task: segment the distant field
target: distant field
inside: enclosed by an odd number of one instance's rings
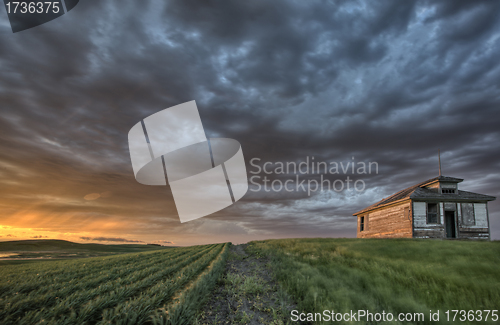
[[[251,242],[247,250],[254,254],[272,257],[271,265],[277,279],[294,298],[298,304],[297,310],[307,313],[328,310],[345,313],[351,310],[368,310],[373,313],[385,311],[398,315],[398,313],[424,313],[425,321],[412,323],[427,324],[497,324],[490,313],[488,321],[472,322],[455,320],[447,322],[444,310],[500,310],[500,242],[443,241],[404,239],[288,239]],[[429,322],[429,310],[441,311],[439,322]],[[353,324],[376,323],[359,320]],[[399,324],[396,320],[387,324]]]
[[[165,324],[190,324],[195,312],[203,302],[224,268],[229,244],[216,244],[181,248],[174,248],[137,253],[90,258],[0,266],[0,324],[101,324],[142,324],[146,323]],[[116,247],[118,251],[124,248]]]
[[[89,244],[82,244],[61,240],[24,240],[22,241],[16,241],[0,242],[0,265],[8,265],[29,263],[40,260],[56,260],[73,258],[92,257],[103,256],[127,253],[151,251],[161,249],[169,249],[172,247],[164,247],[152,245],[129,244],[117,245]]]

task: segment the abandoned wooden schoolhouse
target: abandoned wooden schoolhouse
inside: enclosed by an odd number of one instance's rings
[[[491,196],[459,190],[458,185],[464,179],[442,176],[438,176],[403,190],[368,207],[354,214],[358,218],[357,229],[357,238],[394,238],[398,237],[417,238],[452,238],[490,240],[490,229],[487,202],[496,199]]]

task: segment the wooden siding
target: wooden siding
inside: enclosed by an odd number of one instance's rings
[[[412,229],[411,212],[409,213],[409,217],[405,218],[405,208],[411,209],[409,200],[398,205],[390,206],[364,214],[358,216],[357,238],[392,238],[401,237],[412,238]],[[360,232],[360,217],[365,216],[365,231]]]
[[[488,223],[486,203],[474,203],[475,224],[475,227],[480,228],[486,228],[488,227]]]
[[[489,238],[489,233],[488,228],[477,228],[463,227],[459,227],[459,238],[464,239],[486,240],[490,239]]]
[[[440,224],[443,225],[444,225],[444,203],[442,202],[439,203],[440,211]]]
[[[473,203],[474,219],[474,225],[465,225],[462,217],[463,209],[460,204],[458,211],[458,238],[464,239],[485,240],[489,240],[490,235],[489,232],[487,205],[486,203]]]
[[[436,224],[427,224],[427,202],[413,202],[413,238],[446,238],[444,219],[444,211],[454,211],[457,223],[457,238],[464,239],[485,240],[489,240],[489,230],[487,208],[487,203],[473,203],[474,217],[475,221],[475,225],[465,225],[462,217],[463,211],[461,203],[451,202],[439,202],[439,219],[440,223]]]
[[[457,189],[457,184],[455,183],[441,183],[441,188],[450,189]]]
[[[456,205],[456,203],[452,202],[446,202],[445,201],[444,206],[445,211],[455,211],[457,210]]]
[[[427,202],[413,202],[413,234],[414,238],[445,238],[445,232],[443,223],[444,219],[444,207],[442,202],[438,205],[439,209],[438,214],[439,215],[438,219],[439,223],[435,224],[427,224]]]

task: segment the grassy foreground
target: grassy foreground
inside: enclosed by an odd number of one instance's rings
[[[446,321],[445,310],[500,310],[500,242],[441,241],[405,239],[286,239],[251,242],[247,249],[253,253],[271,257],[276,278],[296,300],[298,312],[311,313],[332,310],[343,313],[360,310],[367,310],[373,313],[385,311],[398,315],[398,313],[423,313],[426,319],[419,324],[449,324],[456,323],[465,324],[469,321]],[[440,320],[431,322],[429,318],[429,310],[435,312],[440,309]],[[471,323],[491,324],[495,323],[490,315],[489,319]],[[358,320],[353,324],[373,323],[382,324],[385,322],[371,322]],[[330,323],[317,321],[313,324]],[[401,322],[394,321],[387,324],[396,324]]]
[[[126,254],[102,257],[2,266],[0,270],[0,324],[180,324],[192,324],[194,315],[224,269],[227,254],[230,244],[215,244],[209,245],[166,249],[140,253]]]

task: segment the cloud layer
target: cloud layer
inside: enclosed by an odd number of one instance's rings
[[[126,239],[127,235],[149,242],[167,237],[180,245],[219,241],[239,241],[276,237],[355,236],[355,220],[351,214],[405,187],[437,175],[437,149],[442,149],[443,174],[466,179],[460,188],[499,197],[500,83],[500,3],[493,1],[380,1],[334,2],[273,1],[225,2],[181,0],[144,4],[132,1],[83,2],[61,18],[27,31],[12,34],[4,10],[0,14],[0,168],[2,225],[50,230],[60,234],[84,231],[99,237]],[[377,161],[380,173],[363,176],[367,189],[363,192],[322,193],[309,197],[303,193],[250,192],[233,207],[197,221],[180,225],[169,187],[144,186],[134,181],[127,146],[127,131],[139,120],[161,109],[195,99],[208,137],[236,138],[242,145],[248,168],[250,159],[257,157],[263,161],[304,161],[308,156],[325,161]],[[496,201],[489,204],[493,238],[500,238],[500,207]]]

